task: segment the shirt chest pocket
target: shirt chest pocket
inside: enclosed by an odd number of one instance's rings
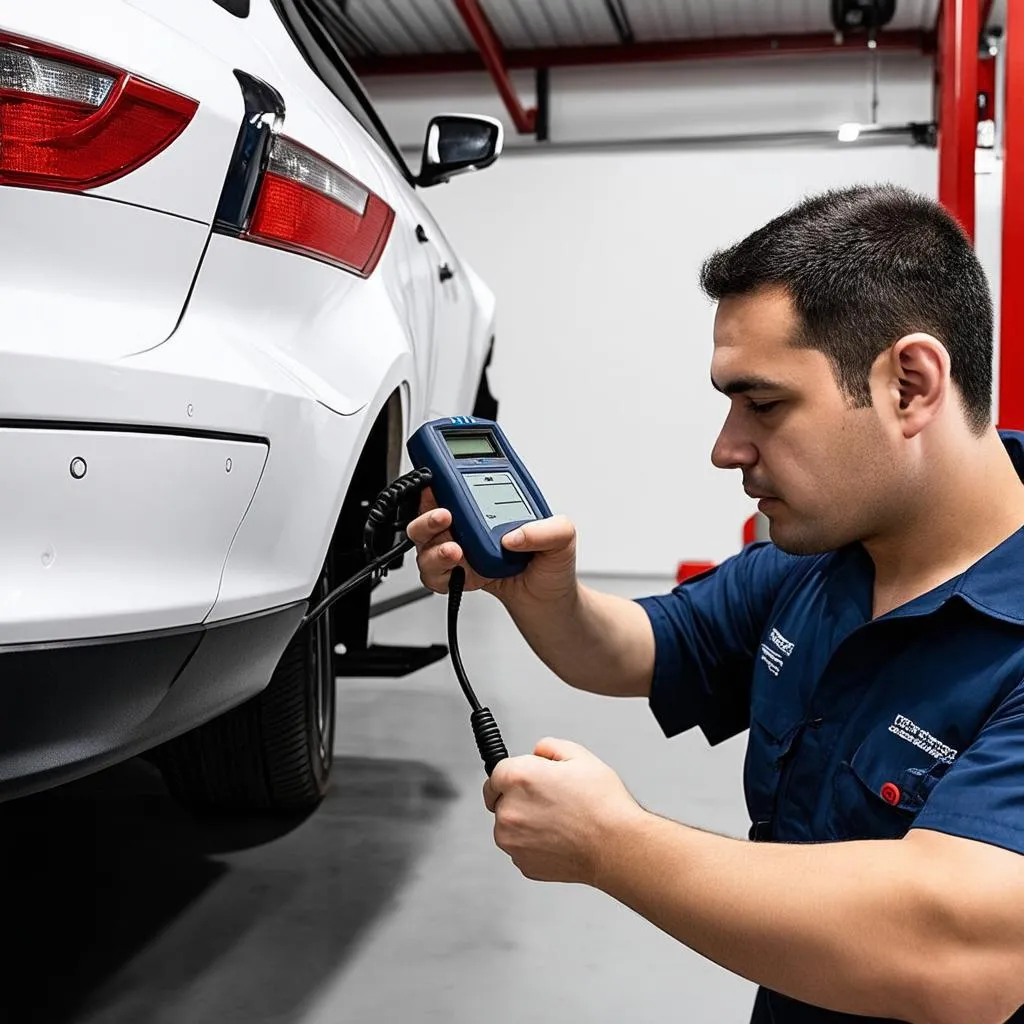
[[[744,766],[744,787],[748,809],[753,825],[750,838],[772,838],[771,823],[775,816],[777,792],[785,762],[798,738],[803,724],[801,708],[785,695],[771,694],[755,687],[752,697],[750,731]]]
[[[835,840],[876,839],[894,839],[903,837],[926,802],[933,788],[949,768],[949,763],[930,756],[889,731],[886,726],[870,732],[850,758],[840,763],[834,776],[826,826],[828,838]]]

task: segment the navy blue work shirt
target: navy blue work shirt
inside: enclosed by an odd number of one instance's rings
[[[874,565],[860,544],[817,556],[790,556],[768,543],[753,544],[709,572],[681,584],[668,595],[640,599],[654,628],[657,649],[650,706],[667,737],[698,726],[712,745],[750,728],[743,776],[751,839],[792,843],[903,837],[911,827],[921,827],[1024,852],[1024,527],[960,575],[872,621]],[[814,1007],[762,988],[757,993],[751,1024],[861,1024],[872,1019]],[[1019,474],[1024,478],[1024,433],[1000,433]],[[1024,1007],[1010,1021],[1024,1024]]]

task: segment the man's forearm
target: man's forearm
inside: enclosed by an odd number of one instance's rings
[[[986,979],[993,979],[991,948],[959,936],[938,893],[941,886],[908,841],[872,841],[810,845],[750,843],[703,832],[646,813],[609,845],[596,885],[699,953],[735,973],[794,998],[842,1012],[924,1022],[998,1019],[985,1015]]]
[[[561,602],[509,602],[506,606],[517,626],[538,657],[564,681],[579,689],[610,696],[647,696],[650,691],[655,649],[653,632],[646,612],[633,601],[595,591],[578,583],[576,593]]]

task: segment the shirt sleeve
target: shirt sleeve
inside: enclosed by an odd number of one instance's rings
[[[772,544],[763,542],[749,545],[713,569],[680,584],[670,594],[637,599],[648,615],[654,632],[656,648],[650,707],[667,737],[698,726],[713,746],[749,727],[751,677],[759,641],[779,593],[797,564],[813,560],[785,554]]]
[[[998,708],[969,747],[961,753],[933,789],[912,827],[925,828],[995,845],[1024,854],[1024,680]]]

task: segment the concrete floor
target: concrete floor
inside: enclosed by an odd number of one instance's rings
[[[622,906],[590,889],[525,881],[491,841],[491,819],[479,798],[483,776],[468,724],[468,711],[447,660],[402,680],[339,680],[337,755],[331,792],[317,813],[285,832],[260,822],[197,823],[178,810],[147,763],[134,761],[73,785],[0,808],[0,895],[5,946],[1,959],[0,1021],[77,1024],[390,1024],[401,1021],[471,1024],[664,1022],[731,1024],[748,1020],[754,987],[682,947]],[[601,699],[569,690],[536,661],[495,600],[474,594],[464,602],[460,632],[467,669],[482,701],[492,707],[512,753],[525,752],[546,733],[581,741],[617,769],[638,800],[662,813],[727,835],[746,835],[740,780],[743,736],[711,750],[698,734],[665,741],[644,702]],[[377,642],[424,643],[443,641],[445,603],[435,596],[373,620]],[[631,596],[665,591],[672,581],[590,581],[596,586]]]

